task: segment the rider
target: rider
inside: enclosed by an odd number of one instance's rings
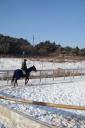
[[[24,59],[24,61],[22,63],[22,67],[21,68],[25,73],[26,75],[27,67],[26,61],[28,60]]]

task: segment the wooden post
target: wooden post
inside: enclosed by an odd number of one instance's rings
[[[82,110],[84,110],[85,112],[85,106],[69,105],[61,104],[58,104],[54,103],[56,104],[47,102],[42,102],[38,101],[40,102],[36,101],[29,100],[23,99],[19,99],[11,97],[1,96],[0,95],[0,99],[8,100],[9,101],[13,103],[17,103],[26,104],[36,105],[45,106],[58,108],[69,109]]]
[[[74,68],[73,70],[73,79],[74,77]]]
[[[53,81],[54,79],[54,69],[53,71]]]
[[[82,67],[81,69],[81,79],[82,77]]]
[[[65,79],[65,68],[64,70],[64,81]]]
[[[71,69],[70,72],[70,78],[72,76],[71,73]]]
[[[9,82],[9,71],[7,71],[7,85]]]
[[[44,75],[45,77],[45,84],[46,82],[46,70]]]
[[[40,71],[40,83],[41,81],[41,69]]]

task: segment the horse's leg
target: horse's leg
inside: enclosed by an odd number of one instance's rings
[[[25,85],[28,83],[29,79],[27,76],[25,79]]]
[[[18,85],[17,80],[17,78],[15,82],[18,87]]]
[[[26,81],[26,85],[28,82],[28,78]]]
[[[14,88],[15,86],[15,79],[14,81]]]
[[[17,79],[15,79],[14,86],[14,88],[16,84],[18,87]]]
[[[15,71],[14,73],[11,81],[11,86],[14,82],[15,84]]]
[[[27,78],[25,78],[25,86],[27,83]]]

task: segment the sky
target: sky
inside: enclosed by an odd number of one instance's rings
[[[81,48],[85,48],[85,0],[0,0],[0,34],[6,35],[14,37],[27,39],[30,43],[33,43],[33,35],[34,37],[34,44],[36,44],[42,41],[49,40],[52,42],[54,42],[54,40],[57,44],[61,44],[63,46],[68,46],[75,47],[77,46]]]

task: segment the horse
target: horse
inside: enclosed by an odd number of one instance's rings
[[[37,70],[35,66],[34,65],[31,67],[26,69],[26,73],[24,74],[22,69],[16,69],[13,74],[13,76],[11,82],[12,83],[14,83],[14,88],[16,84],[18,86],[17,80],[19,80],[21,78],[25,78],[25,85],[28,83],[29,79],[29,78],[31,71],[33,71],[37,72]]]

